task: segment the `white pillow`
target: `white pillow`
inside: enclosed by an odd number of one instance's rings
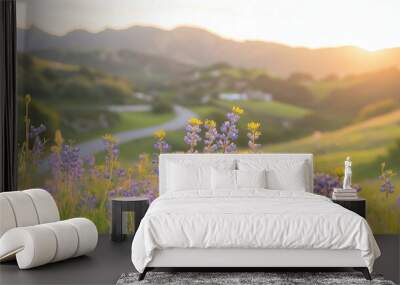
[[[236,190],[236,170],[226,169],[220,169],[212,168],[212,180],[211,178],[212,184],[212,188],[214,191],[223,190],[227,190],[229,191]]]
[[[167,178],[166,185],[167,191],[203,190],[210,191],[212,190],[211,179],[211,168],[220,169],[235,169],[236,165],[236,161],[223,159],[211,160],[200,160],[196,161],[185,159],[178,159],[173,161],[169,161],[166,166]]]
[[[238,189],[243,188],[267,188],[267,173],[265,169],[263,170],[236,170],[236,175],[237,187]]]
[[[306,191],[309,182],[307,181],[308,173],[307,163],[303,160],[286,160],[282,159],[278,160],[248,159],[242,159],[238,161],[238,170],[266,170],[267,182],[267,189],[279,190],[302,191]]]
[[[207,189],[211,189],[211,167],[201,166],[187,166],[179,164],[171,163],[168,167],[168,191],[185,191]]]

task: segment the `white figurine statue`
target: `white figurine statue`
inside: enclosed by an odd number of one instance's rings
[[[345,163],[344,178],[343,185],[343,189],[352,189],[351,184],[352,171],[351,166],[352,166],[352,162],[350,158],[351,157],[347,157]]]

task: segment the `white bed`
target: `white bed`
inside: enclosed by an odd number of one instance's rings
[[[368,224],[362,217],[331,202],[328,198],[313,194],[313,163],[311,154],[162,154],[160,158],[159,173],[160,197],[153,202],[141,223],[134,238],[132,246],[132,262],[143,278],[147,270],[156,267],[335,267],[349,267],[360,268],[368,279],[372,269],[374,261],[381,254]],[[211,166],[218,169],[222,165],[229,165],[223,169],[241,169],[250,176],[260,167],[270,169],[268,180],[274,189],[254,188],[211,190],[202,184],[207,171],[192,178],[187,170],[199,166]],[[186,189],[180,181],[190,184],[190,179],[195,180],[193,189]],[[173,173],[171,169],[177,165],[185,166],[180,168]]]

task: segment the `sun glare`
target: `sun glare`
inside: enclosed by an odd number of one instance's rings
[[[117,0],[118,5],[109,5],[108,0],[95,0],[97,5],[93,6],[91,1],[70,0],[66,1],[68,9],[60,9],[59,1],[45,0],[39,0],[35,1],[36,10],[45,12],[31,23],[24,18],[21,0],[18,12],[19,19],[18,24],[22,26],[32,24],[54,34],[61,35],[77,28],[84,28],[89,31],[101,31],[107,27],[118,29],[138,24],[169,29],[184,25],[200,27],[226,38],[238,40],[257,40],[280,43],[292,46],[300,46],[312,48],[343,46],[357,46],[368,51],[375,51],[381,49],[400,46],[400,18],[397,13],[400,9],[400,1],[396,0],[332,0],[328,1],[314,0],[295,1],[291,0],[266,0],[262,1],[252,0],[201,0],[172,0],[168,1],[162,0]]]

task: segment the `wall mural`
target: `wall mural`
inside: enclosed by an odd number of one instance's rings
[[[301,43],[282,44],[283,39],[274,41],[262,35],[264,20],[257,6],[247,7],[243,17],[217,9],[219,5],[207,0],[197,7],[194,1],[117,1],[117,10],[105,1],[18,1],[18,64],[19,140],[19,188],[41,187],[52,193],[56,199],[63,217],[86,216],[96,223],[101,233],[109,230],[110,197],[145,195],[152,200],[158,196],[157,154],[167,152],[312,152],[315,156],[315,192],[327,196],[343,182],[343,162],[348,155],[352,160],[352,178],[361,196],[367,199],[369,223],[375,233],[400,233],[400,179],[396,173],[400,171],[400,50],[376,41],[370,52],[368,46],[351,42],[346,45],[339,41],[325,44],[333,48],[315,48]],[[239,24],[228,21],[233,14]],[[244,5],[244,1],[237,1],[238,9]],[[258,21],[261,25],[255,28],[250,24]],[[341,5],[332,0],[333,9]],[[292,45],[307,46],[298,49]],[[335,38],[333,33],[325,38]]]

